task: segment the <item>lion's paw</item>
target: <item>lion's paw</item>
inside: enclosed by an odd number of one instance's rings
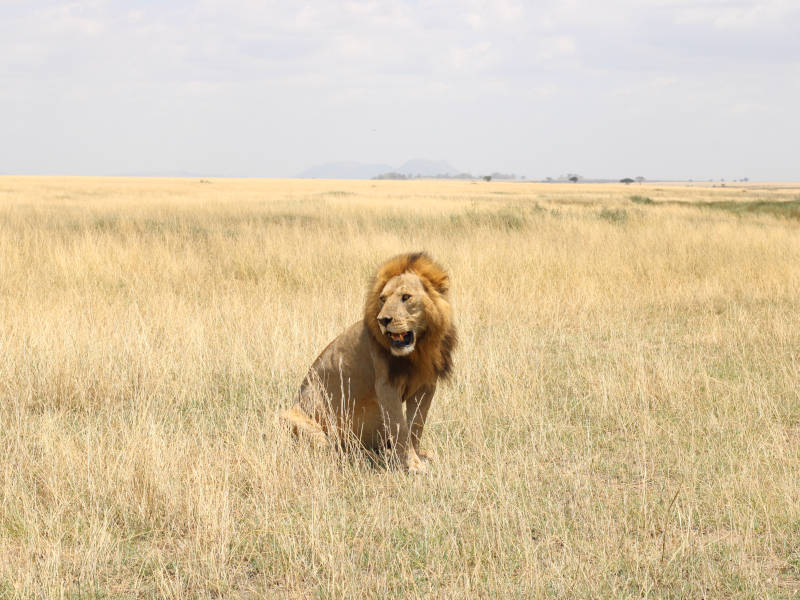
[[[433,463],[435,460],[435,455],[424,450],[420,450],[416,453],[423,463]]]
[[[409,473],[416,474],[423,474],[427,472],[427,467],[423,461],[415,455],[407,460],[407,469]]]

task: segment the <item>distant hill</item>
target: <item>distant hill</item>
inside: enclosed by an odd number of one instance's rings
[[[390,165],[382,164],[367,164],[350,161],[329,163],[314,166],[304,171],[297,176],[300,178],[343,179],[370,179],[382,173],[393,170]]]
[[[413,159],[406,162],[394,171],[405,174],[412,175],[419,175],[425,177],[430,177],[440,175],[455,175],[460,172],[445,161],[440,161],[421,159]]]
[[[455,175],[459,172],[446,161],[440,161],[421,159],[414,159],[404,162],[399,168],[386,164],[368,164],[351,161],[328,163],[311,167],[298,175],[299,178],[343,179],[370,179],[382,174],[390,172],[413,176],[433,177],[439,175]]]

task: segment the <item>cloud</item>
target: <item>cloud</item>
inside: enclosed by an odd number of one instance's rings
[[[21,170],[42,163],[119,170],[111,160],[70,150],[72,126],[87,140],[125,139],[132,150],[117,149],[118,162],[145,160],[133,149],[147,146],[152,161],[210,164],[201,151],[203,145],[230,146],[235,159],[226,170],[257,169],[259,164],[284,165],[285,171],[267,174],[289,175],[312,163],[349,157],[396,164],[431,147],[462,168],[482,169],[487,159],[499,161],[492,166],[506,171],[539,161],[556,173],[578,167],[554,164],[568,159],[569,147],[558,153],[547,147],[547,139],[575,140],[597,156],[613,156],[615,151],[598,141],[592,146],[590,133],[636,117],[638,126],[669,139],[665,123],[700,134],[723,113],[733,120],[756,114],[764,128],[791,114],[800,102],[800,38],[797,34],[800,6],[795,0],[610,0],[600,3],[583,0],[545,0],[539,3],[479,0],[412,3],[399,0],[373,1],[281,3],[250,0],[184,0],[167,2],[7,2],[0,4],[0,103],[9,150],[0,149],[0,160]],[[780,165],[790,153],[784,143],[754,130],[751,141],[771,141]],[[360,133],[364,121],[381,122],[386,139]],[[172,141],[161,149],[148,145],[147,132],[157,130]],[[25,136],[53,148],[43,155]],[[595,158],[599,169],[612,168],[611,162]],[[731,141],[730,152],[747,141]],[[665,154],[652,160],[668,165]],[[501,155],[486,149],[500,145]]]
[[[542,36],[537,42],[537,49],[535,55],[539,61],[552,61],[567,56],[571,56],[575,54],[576,50],[576,43],[573,37],[565,35],[557,35],[553,36]]]
[[[666,3],[667,7],[671,4],[675,11],[674,23],[678,24],[699,25],[706,25],[719,30],[748,31],[755,31],[767,29],[782,29],[788,23],[800,15],[800,7],[792,0],[773,0],[757,2],[747,2],[732,0],[709,1],[703,2],[689,2],[685,1]]]

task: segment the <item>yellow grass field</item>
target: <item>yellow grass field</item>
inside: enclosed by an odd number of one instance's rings
[[[749,184],[743,187],[442,182],[112,179],[1,177],[0,182],[0,598],[793,598],[800,597],[800,187]],[[426,476],[414,476],[294,441],[278,420],[315,356],[345,327],[360,318],[369,276],[380,262],[397,253],[424,248],[450,271],[459,342],[452,382],[438,390],[422,445],[436,457]]]

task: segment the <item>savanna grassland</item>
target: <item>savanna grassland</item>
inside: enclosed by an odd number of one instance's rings
[[[410,598],[531,598],[791,598],[800,596],[800,188],[516,184],[455,182],[374,182],[40,178],[0,177],[0,598]],[[360,317],[367,283],[376,265],[396,253],[424,248],[449,269],[460,341],[453,380],[438,390],[422,443],[435,457],[426,476],[414,476],[293,440],[276,416],[290,402],[312,360],[336,334]]]

